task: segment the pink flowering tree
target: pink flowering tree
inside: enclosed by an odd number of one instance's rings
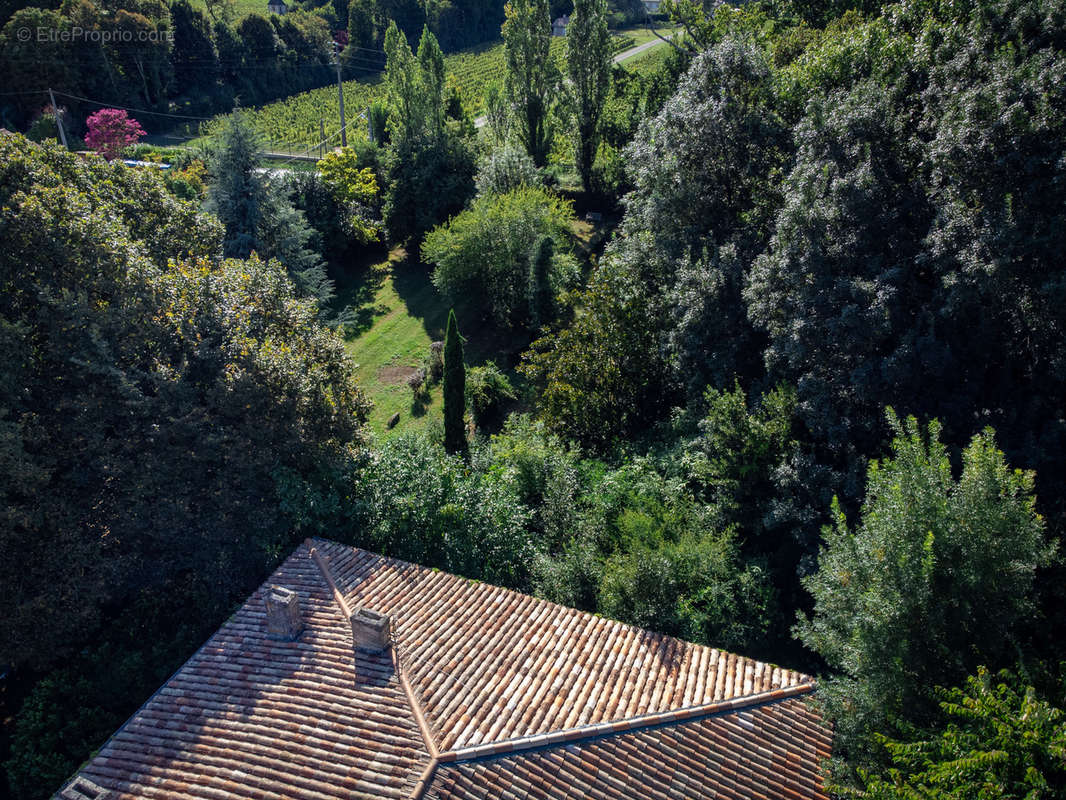
[[[137,121],[129,117],[125,110],[106,108],[96,112],[88,117],[86,121],[88,132],[84,140],[88,146],[108,160],[113,160],[126,147],[137,142],[145,133]]]

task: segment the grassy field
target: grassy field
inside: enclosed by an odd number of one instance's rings
[[[341,301],[353,307],[359,321],[347,331],[347,349],[357,364],[356,375],[360,387],[374,403],[369,422],[376,437],[423,429],[433,420],[441,421],[441,388],[439,384],[417,401],[407,383],[408,376],[421,367],[433,341],[443,339],[450,303],[438,293],[430,280],[428,269],[419,263],[410,263],[404,251],[398,248],[391,253],[387,261],[357,271],[360,277],[348,285],[337,286]],[[484,323],[478,310],[458,304],[455,308],[460,331],[465,339],[465,359],[468,366],[483,364],[492,358],[503,369],[525,342],[517,342]],[[401,414],[398,424],[390,430],[386,423],[396,413]]]
[[[267,0],[234,0],[233,4],[234,8],[234,19],[239,20],[251,13],[257,13],[263,16],[269,16],[267,5]],[[206,12],[206,3],[202,0],[191,0],[193,7]]]

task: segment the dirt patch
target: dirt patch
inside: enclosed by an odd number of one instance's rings
[[[405,384],[409,377],[413,375],[418,371],[417,368],[406,366],[386,366],[379,369],[377,375],[379,382],[386,384]]]

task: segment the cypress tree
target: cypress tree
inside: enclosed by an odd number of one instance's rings
[[[550,320],[553,312],[554,296],[550,275],[552,262],[554,255],[554,242],[551,236],[544,235],[534,246],[531,252],[531,268],[529,272],[529,288],[530,320],[534,329]]]
[[[466,434],[464,421],[465,403],[465,365],[462,339],[458,332],[454,309],[449,314],[444,349],[443,386],[443,404],[445,448],[449,453],[465,453],[467,448]]]

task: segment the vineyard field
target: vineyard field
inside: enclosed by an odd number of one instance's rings
[[[328,148],[339,144],[340,124],[336,85],[332,85],[298,94],[249,110],[254,123],[266,140],[270,150],[297,154],[318,145],[322,139],[319,130],[324,129]],[[505,70],[503,43],[495,41],[445,56],[445,68],[451,82],[458,87],[467,107],[475,117],[484,112],[486,91],[490,84],[502,81]],[[364,138],[367,134],[365,119],[359,117],[373,101],[382,98],[386,92],[380,73],[370,76],[344,82],[343,87],[349,138]],[[612,52],[616,53],[633,46],[635,39],[631,33],[623,31],[612,34]],[[561,69],[565,67],[565,38],[552,38],[551,51]],[[209,132],[215,126],[213,120],[202,127],[201,134]]]

